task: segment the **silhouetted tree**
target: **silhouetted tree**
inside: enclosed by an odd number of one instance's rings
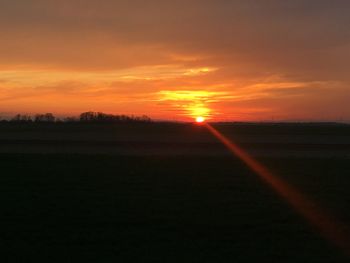
[[[36,114],[33,119],[30,115],[22,114],[18,114],[9,120],[12,122],[33,122],[31,121],[40,122],[86,122],[109,123],[122,123],[141,122],[145,123],[146,122],[152,122],[151,118],[146,115],[138,116],[130,115],[132,116],[124,115],[120,115],[108,114],[101,112],[94,112],[90,111],[81,113],[79,117],[68,117],[61,119],[57,118],[51,113],[40,114]],[[7,120],[2,120],[5,121]]]
[[[83,122],[91,122],[96,120],[96,115],[95,117],[96,113],[94,112],[83,112],[85,113],[81,113],[80,116],[80,121]]]
[[[55,122],[56,118],[55,117],[52,113],[48,113],[44,114],[36,114],[35,117],[35,122]]]
[[[11,120],[13,122],[32,122],[32,120],[31,116],[27,115],[24,115],[18,114],[14,116]]]
[[[118,115],[108,114],[100,112],[93,112],[89,111],[91,112],[85,112],[80,114],[80,118],[79,118],[81,122],[101,122],[105,123],[118,122],[151,122],[151,120],[148,116],[144,115],[140,117],[131,116],[123,115]]]

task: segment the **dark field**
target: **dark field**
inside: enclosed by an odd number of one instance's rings
[[[325,239],[303,218],[241,162],[233,156],[201,126],[177,124],[91,125],[71,124],[6,124],[0,124],[0,181],[1,223],[0,242],[8,262],[135,262],[349,262],[344,253]],[[283,178],[317,203],[326,211],[346,223],[350,223],[350,160],[350,127],[345,125],[237,125],[216,125],[218,129],[238,143],[271,169],[276,176]]]

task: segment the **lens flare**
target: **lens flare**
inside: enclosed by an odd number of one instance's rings
[[[338,220],[334,217],[327,213],[308,198],[302,193],[287,183],[287,182],[276,176],[266,167],[251,156],[241,148],[222,134],[216,129],[208,123],[205,123],[205,127],[222,143],[236,156],[243,162],[253,171],[269,186],[294,208],[298,213],[306,219],[315,230],[317,229],[321,235],[343,250],[347,256],[350,256],[350,231],[349,226]]]

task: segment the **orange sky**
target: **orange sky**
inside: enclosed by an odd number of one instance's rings
[[[2,33],[0,44],[0,117],[7,117],[17,113],[53,112],[58,115],[76,115],[81,112],[91,110],[119,114],[146,114],[155,119],[190,120],[200,115],[213,120],[315,120],[350,121],[350,115],[350,58],[349,1],[297,0],[236,1],[218,0],[141,1],[83,0],[4,0],[0,12],[0,29]]]

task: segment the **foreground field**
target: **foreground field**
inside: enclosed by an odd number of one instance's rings
[[[228,154],[223,147],[208,131],[204,126],[193,124],[159,123],[109,124],[51,123],[0,123],[0,153],[25,153],[88,154],[148,156],[166,155],[171,156],[223,156]],[[350,158],[350,125],[328,124],[250,124],[239,123],[235,124],[212,124],[221,132],[240,145],[251,154],[258,157],[276,157],[319,158]]]
[[[217,144],[217,150],[227,153],[220,155],[163,155],[81,154],[71,154],[6,153],[0,154],[1,175],[0,180],[1,224],[0,241],[9,262],[27,262],[31,259],[41,262],[281,262],[349,262],[343,252],[321,237],[319,233],[293,210],[287,203],[267,186],[241,162],[228,154],[223,147]],[[350,165],[348,158],[311,158],[293,156],[288,158],[260,157],[261,161],[271,169],[276,176],[283,178],[319,204],[324,210],[345,222],[350,223],[349,203]],[[195,133],[191,128],[186,136],[182,134],[184,140],[211,140],[206,132]],[[246,129],[235,134],[242,140],[253,132]],[[332,135],[346,137],[346,132],[337,130]],[[50,132],[39,130],[43,137],[54,136]],[[165,136],[158,140],[163,140],[171,133],[163,131]],[[21,136],[14,130],[12,136]],[[123,136],[136,136],[129,132]],[[264,134],[260,127],[259,138]],[[284,134],[279,130],[280,138]],[[100,140],[109,138],[100,136]]]

